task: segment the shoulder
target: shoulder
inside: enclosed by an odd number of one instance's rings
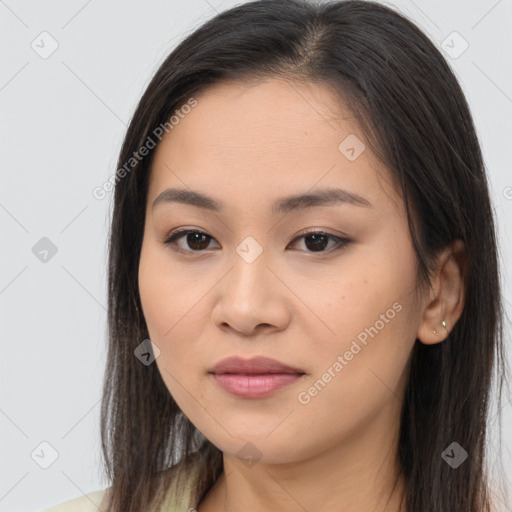
[[[164,470],[164,474],[170,481],[162,510],[171,511],[181,511],[197,508],[198,497],[196,485],[198,475],[200,468],[205,466],[197,462],[189,464],[179,463]],[[40,512],[104,512],[105,508],[103,502],[110,487],[87,494],[43,510]]]
[[[100,512],[103,510],[101,504],[107,489],[96,491],[71,500],[65,502],[44,510],[41,512]]]

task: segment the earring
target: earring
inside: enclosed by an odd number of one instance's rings
[[[441,324],[445,330],[448,335],[448,331],[447,329],[445,320],[444,319],[441,323]],[[437,336],[439,336],[439,334],[436,330],[435,328],[434,330],[434,334]]]

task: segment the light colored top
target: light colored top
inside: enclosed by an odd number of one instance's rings
[[[196,512],[199,505],[198,498],[194,484],[194,479],[197,474],[196,470],[177,493],[175,482],[171,485],[168,496],[161,509],[161,512]],[[63,503],[48,509],[43,510],[42,512],[104,512],[105,508],[100,505],[102,501],[108,488],[85,495],[80,497]],[[494,512],[505,512],[510,510],[501,499],[496,498],[491,510]]]
[[[172,483],[165,501],[161,508],[161,512],[185,512],[191,509],[195,509],[199,506],[198,498],[194,484],[194,480],[197,475],[197,466],[186,482],[177,491],[177,484],[175,480]],[[102,502],[109,488],[90,493],[44,510],[41,512],[104,512],[106,508],[102,506]]]
[[[60,504],[51,508],[45,510],[42,512],[100,512],[103,510],[100,506],[106,490],[97,491]]]

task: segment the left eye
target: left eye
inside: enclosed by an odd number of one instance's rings
[[[341,249],[349,244],[350,240],[329,234],[322,231],[309,231],[295,238],[292,242],[293,243],[304,238],[305,245],[309,250],[306,252],[332,252]],[[324,250],[329,244],[329,242],[334,242],[328,250]]]
[[[165,245],[173,245],[177,246],[177,250],[183,252],[202,252],[209,247],[209,241],[214,240],[211,236],[204,232],[196,230],[182,230],[172,234],[162,242]],[[310,231],[303,234],[292,241],[293,243],[301,239],[305,240],[307,249],[312,249],[305,252],[331,252],[343,248],[349,244],[350,240],[319,231]],[[192,250],[181,247],[177,242],[186,236],[186,242]],[[329,245],[329,241],[334,242],[334,246],[325,251],[324,249]]]

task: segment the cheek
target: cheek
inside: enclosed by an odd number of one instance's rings
[[[392,411],[398,414],[407,372],[407,365],[414,337],[411,338],[409,323],[413,315],[406,301],[394,300],[398,295],[392,294],[379,296],[355,292],[349,295],[353,303],[346,299],[342,302],[348,307],[330,318],[337,336],[309,337],[316,344],[310,351],[310,361],[314,361],[314,369],[308,381],[303,384],[294,398],[301,431],[322,431],[323,439],[317,442],[330,447],[338,439],[355,435],[372,422],[381,413],[392,418]],[[360,298],[361,302],[356,303],[354,297]]]
[[[163,339],[163,335],[168,329],[172,327],[172,322],[171,314],[174,310],[175,303],[174,296],[171,292],[168,281],[163,270],[154,257],[143,251],[141,258],[139,269],[139,290],[141,303],[143,312],[151,339],[160,346],[159,342]]]
[[[169,264],[170,259],[165,250],[149,245],[142,248],[138,275],[140,299],[150,339],[160,348],[160,354],[156,361],[163,379],[173,397],[180,394],[180,383],[186,384],[194,374],[189,370],[202,365],[198,359],[197,344],[200,339],[206,312],[201,298],[206,294],[210,286],[188,274],[178,267]]]
[[[380,400],[384,400],[394,393],[398,393],[401,385],[401,379],[413,345],[418,313],[411,305],[412,295],[415,285],[415,273],[414,258],[406,251],[400,252],[389,245],[382,244],[365,254],[357,253],[357,261],[347,258],[344,262],[347,268],[333,274],[325,291],[316,293],[318,299],[315,303],[314,312],[321,322],[316,318],[310,322],[308,340],[311,346],[314,371],[311,382],[318,384],[309,391],[307,385],[301,389],[306,393],[305,400],[317,401],[318,413],[325,407],[334,410],[329,404],[342,404],[362,414],[364,408],[376,406]],[[375,397],[376,401],[371,401],[370,396]],[[367,403],[361,397],[366,397]]]
[[[173,334],[180,322],[186,319],[197,303],[200,297],[201,288],[196,285],[175,266],[171,265],[169,255],[160,247],[156,247],[154,243],[149,242],[142,247],[138,276],[139,292],[144,315],[150,334],[155,337],[154,342],[159,341],[165,343],[172,338]]]
[[[298,297],[305,298],[304,303],[308,306],[309,312],[305,311],[301,321],[307,320],[309,334],[309,342],[313,344],[321,351],[344,351],[349,349],[352,340],[358,337],[361,342],[370,337],[369,330],[380,339],[397,336],[403,326],[403,309],[410,301],[410,289],[414,287],[413,267],[397,254],[389,255],[379,247],[379,251],[356,252],[341,260],[340,265],[326,273],[309,274],[307,279],[295,280],[294,291]]]

